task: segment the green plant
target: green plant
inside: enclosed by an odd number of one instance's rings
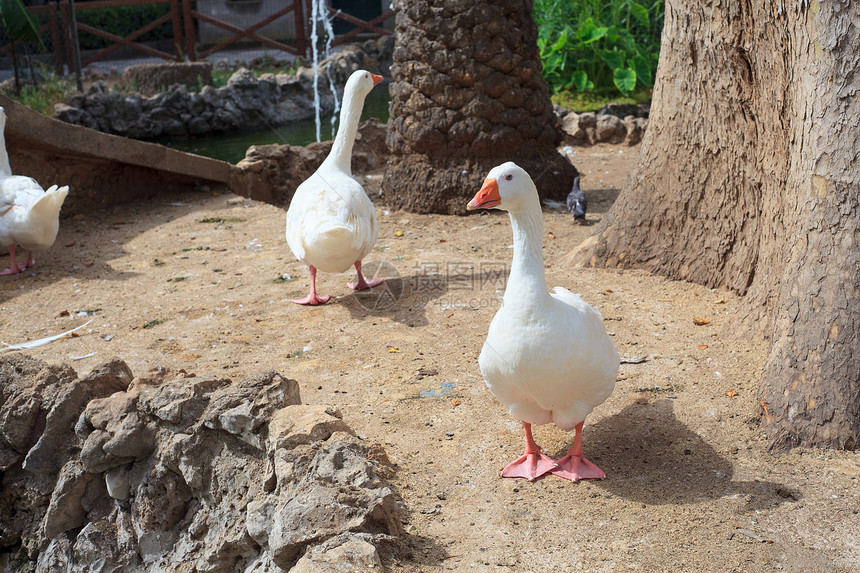
[[[14,71],[16,94],[20,89],[20,82],[17,50],[16,43],[23,43],[30,65],[32,78],[35,86],[35,75],[32,70],[32,62],[29,58],[28,44],[33,43],[37,44],[41,50],[45,48],[40,36],[38,23],[26,8],[21,0],[0,0],[0,20],[2,20],[3,28],[9,38],[11,47]]]
[[[543,75],[553,91],[572,90],[583,92],[610,88],[626,95],[634,91],[638,86],[651,87],[658,60],[664,10],[664,0],[642,0],[645,4],[632,0],[535,0],[533,14],[538,26],[538,45],[543,66]]]
[[[552,94],[551,99],[552,103],[570,110],[575,110],[580,113],[599,110],[610,102],[637,105],[649,102],[651,98],[651,90],[642,86],[625,95],[618,94],[618,90],[614,87],[581,92],[576,90],[559,90]]]
[[[52,72],[44,75],[39,87],[24,86],[16,93],[5,94],[13,99],[44,115],[52,116],[55,104],[64,102],[68,96],[76,91],[76,87],[73,81],[56,75]]]

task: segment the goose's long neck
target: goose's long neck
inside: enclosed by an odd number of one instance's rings
[[[541,300],[549,297],[545,276],[542,249],[542,242],[544,227],[543,217],[536,193],[533,200],[529,198],[524,208],[509,213],[513,231],[514,247],[513,258],[505,295],[505,302],[529,300]]]
[[[351,175],[351,162],[352,152],[365,96],[354,91],[346,95],[341,115],[339,127],[330,153],[325,162],[332,163],[339,169]]]
[[[5,117],[3,121],[0,125],[0,177],[7,177],[11,175],[11,169],[5,142]]]

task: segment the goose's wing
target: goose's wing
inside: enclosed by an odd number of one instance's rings
[[[610,395],[615,384],[619,363],[619,356],[614,344],[608,335],[600,312],[586,302],[579,296],[562,287],[555,287],[550,295],[567,308],[567,312],[575,321],[574,327],[576,335],[569,337],[564,341],[567,345],[558,351],[566,354],[577,373],[576,379],[582,402],[593,408],[600,404]],[[559,313],[566,311],[560,307]]]
[[[7,211],[9,208],[17,206],[29,207],[33,204],[47,192],[32,178],[24,176],[15,176],[13,175],[0,179],[0,212]]]
[[[350,218],[355,230],[355,247],[360,253],[359,260],[364,258],[373,248],[378,238],[378,221],[376,217],[375,207],[368,197],[363,188],[357,181],[353,180],[350,186],[350,199],[347,204]]]

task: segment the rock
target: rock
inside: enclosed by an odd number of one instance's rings
[[[58,103],[54,105],[54,117],[59,120],[69,123],[83,126],[91,129],[95,127],[95,122],[90,114],[82,108],[66,103]]]
[[[364,531],[394,536],[402,534],[403,529],[399,519],[400,510],[398,502],[392,491],[384,485],[376,464],[369,459],[365,448],[359,442],[345,441],[327,442],[326,447],[316,450],[308,446],[300,446],[291,450],[276,450],[276,470],[280,467],[277,490],[268,496],[261,496],[248,505],[248,533],[261,545],[268,547],[276,564],[286,569],[290,568],[307,547],[318,544],[347,531]]]
[[[79,461],[71,460],[65,464],[57,479],[57,485],[53,493],[44,518],[44,536],[50,540],[71,529],[81,527],[86,524],[86,511],[80,502],[84,498],[88,485],[96,478],[95,474],[87,472]]]
[[[621,119],[623,119],[628,116],[637,114],[637,106],[625,103],[608,103],[598,111],[598,117],[604,115],[611,115]]]
[[[50,366],[40,361],[18,354],[0,355],[0,449],[10,449],[23,456],[35,443],[34,435],[39,435],[42,430],[40,417],[47,416],[55,404],[57,396],[61,393],[63,386],[72,382],[76,377],[76,373],[68,366]]]
[[[119,359],[115,359],[98,367],[82,379],[73,382],[67,386],[57,395],[56,402],[47,415],[44,431],[36,444],[30,449],[24,462],[24,469],[31,472],[48,473],[55,473],[59,471],[58,464],[60,460],[68,458],[70,450],[78,445],[73,432],[76,423],[87,402],[95,398],[106,396],[125,390],[131,381],[132,375],[127,365]]]
[[[566,135],[566,142],[572,144],[586,145],[599,142],[618,143],[624,142],[628,146],[635,145],[641,141],[648,124],[648,115],[651,107],[647,104],[636,106],[628,104],[613,104],[605,106],[595,114],[593,112],[578,114],[556,106],[556,114],[561,120],[562,128]]]
[[[190,88],[198,88],[204,85],[212,85],[212,64],[206,60],[199,62],[165,63],[154,63],[133,65],[126,68],[121,74],[121,83],[127,90],[147,96],[155,95],[177,84]]]
[[[304,146],[277,145],[252,146],[247,150],[245,158],[237,164],[230,183],[231,188],[244,189],[246,194],[250,197],[280,205],[288,204],[296,188],[316,170],[331,150],[331,140]],[[360,124],[354,150],[352,167],[355,173],[383,165],[387,159],[386,128],[379,120],[371,119]]]
[[[52,366],[13,354],[0,358],[0,398],[7,429],[22,424],[37,443],[24,455],[12,449],[8,468],[0,476],[0,545],[27,547],[17,553],[17,569],[43,571],[122,570],[132,572],[237,571],[278,572],[293,565],[306,553],[302,567],[324,568],[347,562],[362,570],[382,566],[373,545],[402,535],[402,503],[385,481],[391,470],[382,448],[362,443],[334,407],[301,404],[298,383],[269,370],[236,382],[159,368],[135,377],[121,360],[110,361],[81,379],[67,366]]]
[[[628,116],[624,121],[626,132],[624,143],[629,146],[638,144],[642,140],[649,121],[645,118]]]
[[[247,68],[236,69],[223,88],[213,88],[211,64],[204,62],[187,63],[145,64],[128,68],[123,75],[122,85],[139,93],[124,95],[111,91],[103,80],[96,80],[86,94],[71,96],[65,103],[55,105],[54,116],[60,120],[127,137],[147,139],[164,136],[180,137],[230,131],[268,128],[314,117],[313,96],[314,72],[309,68],[300,68],[295,75],[264,73],[259,78]],[[371,52],[365,53],[356,45],[346,45],[321,64],[319,90],[321,110],[327,113],[333,111],[335,100],[327,80],[329,71],[340,98],[347,76],[362,67],[387,76],[394,39],[362,43]],[[216,67],[228,71],[222,60]]]
[[[113,498],[121,501],[128,500],[130,493],[130,487],[126,468],[121,467],[117,467],[110,470],[105,473],[105,481],[108,493]]]
[[[282,409],[275,413],[269,423],[269,435],[268,448],[270,452],[280,449],[292,449],[299,445],[306,445],[314,442],[327,440],[334,432],[353,432],[342,419],[342,415],[336,408],[321,406],[293,405]]]
[[[563,117],[561,124],[562,129],[566,135],[566,140],[574,144],[578,144],[582,145],[590,143],[588,133],[580,120],[581,116],[573,112],[571,112]]]
[[[341,534],[326,541],[308,550],[290,571],[292,573],[351,573],[355,571],[384,571],[381,560],[375,545],[366,539],[367,535],[357,534]]]
[[[389,149],[386,143],[387,130],[386,125],[376,118],[371,118],[360,124],[353,150],[352,169],[356,172],[369,171],[384,167],[389,153]]]
[[[606,114],[597,116],[596,125],[594,131],[594,142],[603,142],[615,144],[623,142],[626,135],[626,130],[621,119],[613,115]]]

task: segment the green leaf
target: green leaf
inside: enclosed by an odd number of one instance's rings
[[[649,59],[641,54],[636,54],[632,59],[633,68],[636,73],[636,77],[639,82],[646,86],[651,86],[653,82],[651,67]]]
[[[632,16],[637,23],[647,30],[650,28],[650,17],[647,8],[636,2],[630,2],[630,12]]]
[[[592,27],[577,36],[580,38],[582,44],[586,45],[594,42],[604,37],[608,33],[609,28],[605,27]]]
[[[626,95],[634,89],[636,84],[636,72],[630,68],[619,68],[614,71],[613,78],[615,85],[622,93]]]
[[[616,70],[623,67],[624,63],[624,57],[623,53],[618,52],[614,50],[602,50],[600,56],[604,60],[611,70],[615,71]]]
[[[38,43],[40,47],[44,48],[40,35],[38,25],[30,12],[26,9],[21,0],[0,0],[0,15],[7,32],[12,39],[19,42],[33,42]]]
[[[573,85],[578,91],[582,92],[586,91],[588,83],[588,76],[586,72],[581,70],[576,70],[572,75],[572,81]]]

